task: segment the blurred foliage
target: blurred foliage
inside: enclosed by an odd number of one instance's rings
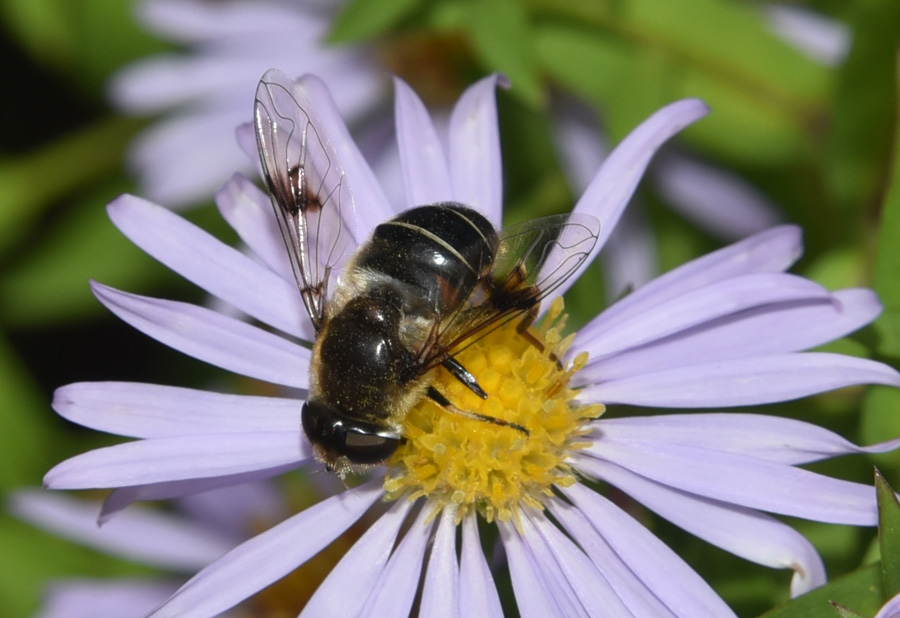
[[[886,306],[875,325],[832,348],[893,363],[900,361],[900,152],[897,131],[897,47],[900,40],[900,4],[895,0],[815,1],[791,3],[844,25],[854,41],[846,60],[834,66],[816,60],[772,32],[761,0],[405,0],[389,3],[348,0],[335,18],[329,40],[334,45],[370,44],[389,70],[410,81],[428,101],[444,103],[479,75],[502,70],[514,86],[499,96],[505,170],[505,191],[511,221],[568,210],[575,197],[555,152],[550,112],[560,95],[579,98],[597,112],[604,134],[614,144],[659,106],[684,97],[705,98],[714,112],[678,137],[676,147],[734,172],[754,183],[782,209],[782,216],[805,227],[807,251],[798,271],[833,288],[872,284]],[[213,374],[109,318],[88,292],[89,277],[135,292],[200,299],[200,294],[136,249],[111,226],[102,207],[119,193],[135,189],[122,164],[130,141],[147,121],[119,116],[105,100],[105,84],[112,73],[136,59],[178,46],[153,36],[135,21],[132,0],[0,0],[1,48],[10,87],[0,119],[0,466],[2,490],[40,483],[42,473],[59,460],[106,440],[56,419],[49,406],[54,386],[82,379],[124,379],[195,385]],[[898,585],[897,565],[863,564],[872,531],[796,522],[821,550],[834,580],[826,587],[787,603],[787,573],[774,574],[694,540],[668,524],[650,520],[654,530],[709,580],[741,616],[792,617],[827,615],[822,605],[832,600],[870,617]],[[0,521],[0,616],[16,618],[32,614],[48,577],[129,574],[136,570],[3,517]],[[768,411],[813,421],[867,444],[900,435],[900,391],[881,387],[853,389],[772,407]],[[661,270],[723,245],[669,209],[651,186],[638,191],[657,239]],[[867,483],[875,459],[890,483],[900,483],[898,454],[823,464],[818,470]],[[566,303],[580,324],[596,313],[603,276],[595,267],[579,282]],[[188,215],[221,236],[229,235],[209,204]],[[882,514],[882,547],[897,547],[896,515]]]

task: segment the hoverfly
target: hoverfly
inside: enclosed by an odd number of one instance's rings
[[[442,366],[481,398],[489,397],[455,355],[474,340],[512,319],[520,319],[517,332],[538,346],[543,346],[527,328],[537,318],[540,301],[559,286],[587,259],[598,239],[599,221],[588,215],[550,216],[498,231],[482,214],[460,203],[445,202],[414,207],[377,226],[369,239],[359,244],[354,200],[338,154],[302,88],[275,69],[264,74],[256,93],[254,121],[263,174],[301,296],[316,333],[311,359],[309,396],[301,411],[302,428],[327,468],[342,475],[355,466],[383,463],[403,441],[402,424],[409,410],[426,396],[452,412],[528,433],[522,426],[457,408],[431,384],[430,372]]]

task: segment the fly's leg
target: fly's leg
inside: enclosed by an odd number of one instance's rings
[[[509,427],[523,433],[526,437],[531,434],[526,428],[519,424],[474,412],[463,410],[455,406],[436,389],[432,386],[428,386],[427,396],[449,412],[467,418],[484,422],[490,423],[495,425]]]

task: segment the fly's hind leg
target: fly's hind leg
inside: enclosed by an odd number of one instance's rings
[[[442,394],[433,386],[429,386],[427,392],[427,396],[449,412],[467,418],[502,426],[509,427],[529,436],[530,432],[524,427],[518,424],[475,412],[463,410],[455,406]]]
[[[526,312],[516,327],[517,334],[521,336],[529,343],[535,347],[539,352],[544,353],[546,347],[543,342],[534,335],[529,329],[537,319],[539,305],[535,304]],[[557,366],[560,370],[564,367],[555,353],[550,352],[549,357]]]

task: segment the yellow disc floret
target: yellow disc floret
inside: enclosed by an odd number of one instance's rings
[[[448,409],[427,398],[409,412],[402,431],[406,439],[392,458],[384,487],[389,497],[428,497],[438,510],[450,504],[456,505],[460,518],[474,508],[488,520],[517,521],[522,506],[541,509],[544,498],[553,495],[553,485],[568,486],[575,482],[574,472],[567,460],[573,450],[586,447],[587,422],[603,414],[603,405],[580,405],[572,400],[578,392],[568,387],[573,374],[587,363],[587,353],[580,354],[567,367],[559,364],[574,337],[560,338],[564,321],[562,299],[553,304],[542,328],[530,331],[535,342],[517,333],[514,320],[480,339],[455,357],[472,373],[489,396],[483,400],[444,369],[437,369],[433,384],[453,405]]]

